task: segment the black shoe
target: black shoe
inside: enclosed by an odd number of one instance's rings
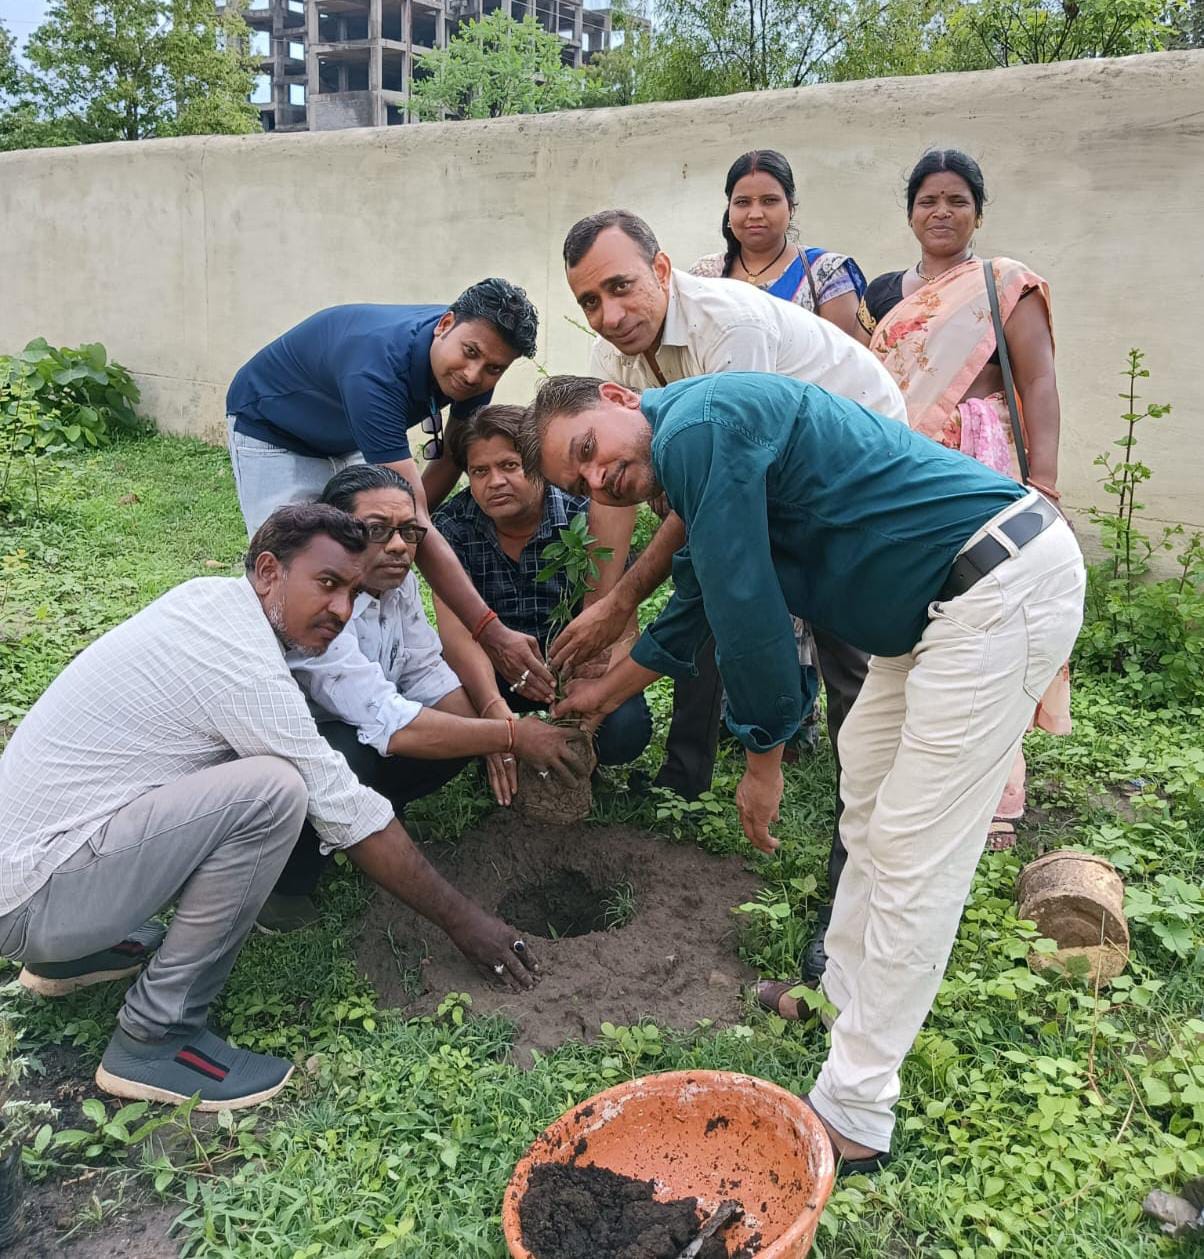
[[[820,911],[818,921],[814,932],[803,952],[801,963],[802,978],[809,983],[818,983],[826,969],[827,959],[825,944],[826,931],[830,921],[830,907],[823,907]]]

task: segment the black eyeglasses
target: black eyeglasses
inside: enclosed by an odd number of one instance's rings
[[[365,523],[365,530],[369,541],[375,544],[387,544],[395,534],[399,534],[405,543],[412,545],[419,545],[429,530],[425,527],[411,521],[401,525],[390,525],[383,522]]]
[[[424,442],[421,447],[421,453],[425,459],[434,460],[442,457],[444,450],[442,419],[437,406],[432,398],[430,414],[422,420],[421,427],[423,432],[431,435],[429,440]]]

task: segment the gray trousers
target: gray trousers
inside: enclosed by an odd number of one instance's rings
[[[53,873],[48,881],[23,905],[0,918],[0,939],[25,940],[13,956],[30,963],[71,961],[113,946],[174,899],[177,907],[163,943],[128,992],[118,1018],[123,1029],[137,1038],[154,1040],[204,1027],[209,1005],[225,983],[243,943],[298,838],[307,811],[308,791],[293,764],[275,757],[259,755],[214,766],[147,793],[125,806]]]

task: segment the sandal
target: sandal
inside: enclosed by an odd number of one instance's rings
[[[786,981],[778,981],[760,980],[755,986],[755,993],[758,1003],[765,1009],[788,1021],[799,1021],[801,1016],[796,999],[790,998],[796,1005],[793,1013],[785,1012],[781,1007],[781,1000],[794,989],[801,987],[816,989],[819,985],[802,980]]]
[[[985,851],[992,852],[1010,851],[1015,848],[1016,840],[1015,828],[1011,822],[1000,818],[993,818],[988,829]]]
[[[891,1162],[892,1156],[890,1152],[878,1152],[858,1158],[847,1158],[841,1154],[826,1123],[810,1101],[809,1096],[803,1096],[802,1100],[823,1125],[831,1145],[836,1166],[835,1173],[837,1179],[860,1174],[871,1174],[885,1167]]]

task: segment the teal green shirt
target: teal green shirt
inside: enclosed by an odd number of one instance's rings
[[[681,381],[642,394],[642,409],[653,429],[651,452],[655,476],[687,528],[687,543],[673,559],[674,595],[631,652],[637,664],[678,678],[694,673],[694,655],[711,626],[727,695],[727,724],[748,748],[762,752],[792,737],[803,715],[800,675],[790,614],[798,615],[868,653],[894,657],[914,648],[928,621],[928,606],[937,596],[961,547],[986,521],[1028,492],[1023,486],[908,428],[806,382],[771,374],[727,373]]]

